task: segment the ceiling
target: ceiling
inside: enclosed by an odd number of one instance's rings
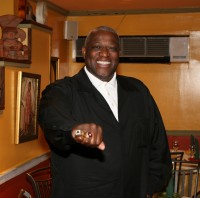
[[[113,14],[146,13],[169,12],[200,12],[200,0],[46,0],[48,6],[53,6],[55,9],[55,7],[61,11],[66,15],[94,15]]]

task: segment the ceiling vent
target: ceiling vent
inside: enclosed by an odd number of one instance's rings
[[[183,62],[187,62],[188,58],[189,42],[188,43],[189,37],[187,36],[183,36],[179,37],[177,36],[173,37],[167,36],[120,36],[120,63],[158,63]],[[84,62],[81,49],[84,43],[86,37],[78,37],[78,40],[76,40],[75,55],[75,62]]]

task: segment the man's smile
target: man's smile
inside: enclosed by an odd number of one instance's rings
[[[111,64],[111,62],[107,61],[97,61],[98,64],[105,65]]]

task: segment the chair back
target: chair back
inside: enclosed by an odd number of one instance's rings
[[[200,163],[196,162],[184,161],[174,161],[174,163],[181,163],[181,168],[175,169],[173,170],[174,188],[174,193],[178,193],[181,197],[185,196],[186,197],[190,197],[197,198],[198,181],[199,175]]]
[[[182,163],[181,163],[183,159],[184,152],[182,151],[179,151],[175,152],[170,152],[172,161],[173,169],[174,170],[178,169],[181,170]]]
[[[31,194],[27,191],[23,189],[21,189],[18,195],[18,198],[32,198]]]
[[[48,167],[41,168],[28,173],[27,172],[27,177],[33,188],[35,194],[35,198],[50,198],[51,192],[51,187],[52,183],[51,172],[49,165]]]
[[[184,160],[183,159],[184,152],[182,151],[179,151],[175,152],[170,152],[172,160],[178,160],[176,161],[180,160]]]

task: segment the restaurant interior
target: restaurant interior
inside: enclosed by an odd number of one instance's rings
[[[143,0],[135,0],[131,1],[125,0],[93,1],[71,0],[67,1],[57,0],[4,0],[0,7],[0,139],[0,197],[4,198],[25,197],[35,197],[37,192],[32,175],[26,175],[50,166],[50,150],[40,127],[37,122],[37,108],[42,90],[50,83],[62,78],[76,74],[84,65],[80,49],[85,37],[92,28],[102,25],[110,26],[117,31],[123,44],[123,49],[117,73],[140,79],[147,85],[158,106],[165,125],[169,146],[176,171],[180,174],[180,169],[188,169],[196,163],[198,167],[192,177],[192,181],[196,186],[191,191],[191,195],[181,197],[200,197],[199,167],[200,159],[200,90],[199,86],[200,82],[200,2],[196,0],[182,1],[177,0],[164,2],[160,0],[154,0],[150,3]],[[31,133],[27,134],[23,126],[24,118],[21,113],[23,106],[23,97],[26,87],[27,79],[31,79],[36,94],[34,119],[31,128]],[[143,40],[146,47],[149,39],[153,42],[158,40],[162,43],[156,45],[156,53],[150,56],[146,50],[142,55],[135,54],[125,41],[132,43],[137,40]],[[7,51],[3,48],[4,28],[9,32],[14,33],[13,45],[22,47]],[[47,184],[50,185],[51,181],[49,174],[49,169],[45,169],[48,179]],[[166,197],[166,194],[160,193],[154,197]],[[187,161],[185,165],[177,161]],[[166,50],[162,51],[164,41]],[[177,182],[181,181],[182,177],[178,177]],[[190,188],[187,182],[186,189]],[[12,42],[8,40],[8,45]],[[130,51],[127,56],[126,51]],[[160,55],[161,51],[165,54]],[[177,192],[180,184],[178,183]]]

